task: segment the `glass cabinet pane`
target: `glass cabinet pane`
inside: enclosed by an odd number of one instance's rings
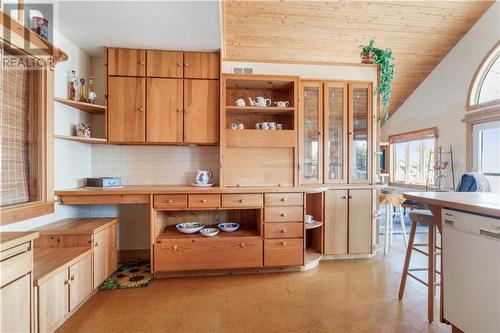
[[[351,179],[355,181],[369,180],[369,123],[370,119],[369,110],[369,87],[350,86],[351,107],[352,105],[350,128],[352,140],[351,145],[351,163],[350,167],[351,173]]]
[[[321,109],[322,97],[320,84],[312,86],[304,86],[303,91],[303,157],[302,161],[303,167],[302,171],[303,181],[311,183],[320,181],[321,169],[320,163],[321,151],[321,145],[320,136],[321,126],[320,121]]]
[[[326,116],[325,120],[326,136],[325,150],[326,164],[326,181],[340,181],[344,180],[344,170],[345,160],[344,162],[345,144],[344,138],[346,129],[344,126],[346,122],[344,111],[346,102],[344,96],[344,86],[326,86]]]

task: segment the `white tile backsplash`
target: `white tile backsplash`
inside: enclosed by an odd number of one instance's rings
[[[199,169],[210,170],[214,172],[214,182],[218,183],[219,171],[219,147],[192,146],[182,147],[136,146],[104,145],[95,144],[92,148],[92,177],[109,176],[121,176],[123,185],[181,185],[191,183],[194,177],[194,172]]]

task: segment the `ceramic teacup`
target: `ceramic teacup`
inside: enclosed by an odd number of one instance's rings
[[[276,107],[287,107],[289,106],[289,102],[287,101],[278,101],[276,102],[275,103]]]
[[[272,130],[276,130],[277,128],[276,122],[269,122],[269,129]]]
[[[240,107],[244,107],[246,104],[244,99],[242,98],[237,98],[235,102],[236,106]]]
[[[195,182],[198,184],[208,184],[213,175],[212,171],[208,170],[198,170],[196,171]]]
[[[270,128],[269,123],[267,122],[262,122],[261,127],[262,130],[269,130]]]

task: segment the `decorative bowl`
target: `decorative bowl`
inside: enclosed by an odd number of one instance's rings
[[[204,228],[204,225],[198,222],[188,222],[186,223],[181,223],[176,225],[177,230],[182,233],[188,234],[192,234],[197,232]]]
[[[219,229],[215,228],[203,228],[205,229],[200,230],[201,235],[207,237],[212,237],[216,236],[219,232]]]
[[[240,226],[238,223],[220,223],[219,225],[218,223],[218,228],[223,231],[226,232],[233,232],[237,230]]]

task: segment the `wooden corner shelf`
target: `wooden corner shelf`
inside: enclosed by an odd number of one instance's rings
[[[321,221],[316,221],[312,223],[305,223],[305,229],[312,229],[317,228],[323,225],[323,222]]]
[[[106,110],[106,106],[88,103],[79,102],[60,98],[54,97],[54,101],[64,104],[77,109],[81,111],[86,112],[92,114],[104,114],[105,110]]]
[[[54,138],[60,139],[69,140],[87,143],[97,143],[102,144],[107,143],[107,140],[103,138],[93,138],[73,136],[61,135],[54,135]]]
[[[304,255],[304,262],[306,265],[312,262],[321,260],[323,256],[323,254],[313,249],[307,248]]]

